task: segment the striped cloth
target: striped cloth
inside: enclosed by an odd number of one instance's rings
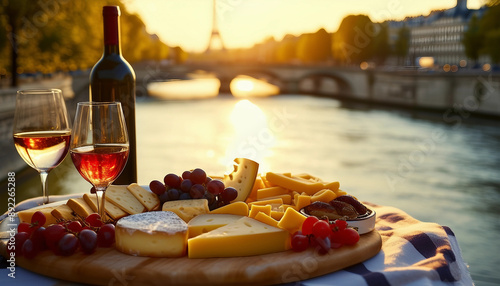
[[[418,221],[401,210],[393,207],[368,204],[377,214],[376,228],[381,235],[383,240],[382,249],[377,255],[364,262],[330,274],[308,280],[287,284],[287,286],[328,286],[333,285],[346,286],[350,285],[363,286],[407,285],[411,286],[434,285],[474,285],[466,264],[463,260],[456,237],[450,228],[433,223],[429,223]],[[73,285],[72,283],[59,281],[18,268],[15,281],[7,277],[8,272],[5,262],[0,268],[0,285],[4,285],[4,282],[13,282],[17,285],[31,285],[36,282],[36,286],[51,285]]]
[[[393,207],[368,204],[377,214],[376,228],[381,235],[383,242],[381,251],[374,257],[364,262],[331,274],[289,285],[320,286],[327,285],[384,286],[409,285],[414,286],[433,285],[474,285],[467,266],[462,257],[458,242],[453,232],[450,228],[433,223],[429,223],[418,221],[401,210]]]

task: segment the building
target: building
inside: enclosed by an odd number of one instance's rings
[[[393,46],[396,42],[400,29],[406,27],[409,32],[409,49],[406,57],[404,60],[404,65],[419,66],[419,60],[423,57],[434,58],[434,65],[441,67],[446,65],[450,66],[463,67],[470,66],[466,57],[463,42],[464,32],[467,30],[470,19],[474,15],[480,19],[484,13],[487,6],[475,10],[467,8],[467,0],[457,0],[457,5],[451,9],[431,11],[429,15],[425,16],[408,17],[401,21],[388,21],[390,39],[389,40]],[[487,58],[482,57],[479,61],[486,62]]]

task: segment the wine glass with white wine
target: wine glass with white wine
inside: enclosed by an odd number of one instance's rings
[[[15,146],[22,159],[31,167],[38,171],[40,175],[42,184],[42,204],[49,204],[49,198],[47,184],[47,179],[49,172],[60,164],[64,159],[68,153],[71,135],[71,127],[64,99],[61,90],[57,89],[40,90],[21,90],[17,92],[13,129],[13,134]]]

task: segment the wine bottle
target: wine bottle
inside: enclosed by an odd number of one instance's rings
[[[121,175],[115,180],[114,184],[128,184],[137,182],[136,136],[135,119],[135,72],[128,62],[124,59],[121,53],[120,38],[120,24],[119,22],[120,10],[118,6],[103,6],[103,13],[104,43],[104,49],[102,57],[95,65],[91,71],[90,76],[90,101],[101,102],[109,102],[116,101],[121,102],[124,114],[129,137],[130,148],[128,161]]]

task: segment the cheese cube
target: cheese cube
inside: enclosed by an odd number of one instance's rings
[[[189,200],[168,201],[163,204],[162,211],[171,211],[175,213],[182,219],[187,223],[193,218],[198,215],[205,214],[209,213],[208,202],[206,199],[193,199]]]
[[[277,228],[278,226],[278,221],[273,218],[269,215],[266,214],[262,212],[260,212],[253,218],[261,222],[265,223],[269,225]]]
[[[116,249],[124,253],[136,256],[161,257],[179,257],[184,256],[186,252],[188,229],[187,224],[172,212],[155,211],[153,212],[147,212],[128,216],[121,219],[117,222],[115,231]]]
[[[283,199],[279,198],[275,198],[277,199],[264,200],[251,202],[249,203],[248,204],[250,208],[254,205],[265,205],[270,204],[268,205],[277,204],[283,204]]]
[[[327,189],[329,189],[335,192],[336,191],[339,189],[340,185],[341,184],[337,181],[333,182],[332,182],[324,184],[324,188]]]
[[[266,224],[251,218],[243,217],[237,221],[232,223],[188,240],[188,258],[195,258],[224,257],[233,257],[259,255],[283,251],[290,249],[290,234],[286,231]]]
[[[191,238],[213,230],[238,220],[243,217],[239,215],[225,214],[202,214],[204,215],[199,215],[190,220],[188,224],[188,237]]]
[[[311,197],[307,195],[298,195],[296,199],[295,200],[295,209],[298,210],[299,210],[311,204]]]
[[[229,204],[210,211],[211,214],[230,214],[244,216],[248,216],[249,210],[248,204],[244,202],[234,202]]]
[[[272,207],[271,205],[253,205],[250,210],[249,215],[249,217],[254,218],[260,212],[262,212],[267,215],[270,215]]]
[[[270,216],[274,219],[278,221],[281,220],[284,214],[284,212],[282,211],[271,211],[271,215]]]
[[[299,230],[301,229],[302,225],[306,218],[307,217],[303,215],[294,209],[289,207],[290,208],[287,208],[283,216],[279,222],[278,227],[286,230],[290,232],[290,233],[294,233]]]

